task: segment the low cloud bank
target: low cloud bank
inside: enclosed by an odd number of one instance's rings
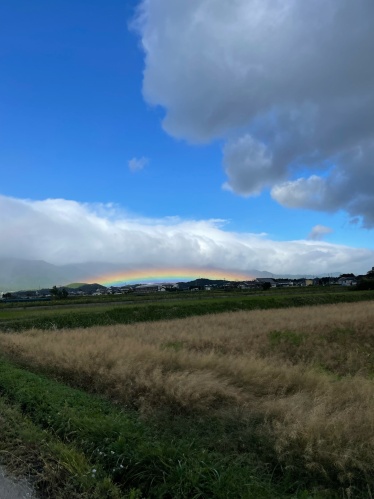
[[[260,234],[230,232],[225,229],[225,222],[221,220],[184,220],[174,217],[159,219],[146,219],[129,216],[114,205],[87,204],[61,199],[49,199],[41,201],[33,201],[0,196],[0,231],[1,235],[0,258],[18,258],[43,260],[55,264],[79,263],[92,261],[119,264],[127,268],[174,267],[211,268],[243,272],[253,269],[266,270],[275,274],[328,273],[339,271],[363,273],[373,266],[374,250],[355,248],[318,241],[318,236],[312,240],[274,241]]]

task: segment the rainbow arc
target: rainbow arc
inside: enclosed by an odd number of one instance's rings
[[[190,281],[199,278],[206,278],[214,280],[243,281],[255,279],[252,275],[240,272],[218,269],[169,268],[163,269],[137,269],[127,270],[95,277],[89,280],[107,286],[131,285],[136,283],[169,282],[175,282]]]

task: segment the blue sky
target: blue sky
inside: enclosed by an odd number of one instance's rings
[[[222,48],[234,59],[239,51],[241,19],[234,7],[227,25],[238,23],[238,39],[213,44],[212,69],[208,73],[210,61],[200,68],[200,47],[193,48],[193,39],[182,37],[190,15],[200,14],[198,32],[207,41],[209,5],[205,0],[191,2],[190,7],[167,0],[150,0],[143,5],[146,18],[137,29],[129,29],[136,16],[137,1],[65,0],[4,0],[0,6],[0,155],[1,189],[8,222],[15,219],[8,200],[33,203],[51,199],[72,201],[85,206],[106,206],[103,220],[114,219],[107,206],[116,205],[114,218],[125,217],[153,225],[168,217],[178,217],[178,223],[189,221],[225,220],[222,230],[229,233],[256,234],[274,241],[306,240],[316,225],[325,227],[312,240],[367,250],[362,271],[366,271],[374,246],[372,226],[374,203],[365,190],[365,207],[336,194],[340,183],[335,179],[325,186],[321,179],[330,173],[320,165],[325,160],[341,162],[341,171],[369,175],[366,185],[371,180],[370,157],[362,168],[353,163],[346,166],[342,158],[351,152],[330,146],[336,139],[332,136],[328,146],[316,135],[304,149],[291,155],[287,165],[280,162],[290,148],[288,141],[279,146],[283,123],[289,137],[293,133],[289,118],[312,102],[319,113],[325,100],[312,91],[283,116],[283,104],[275,98],[261,109],[248,108],[244,117],[240,114],[240,102],[236,102],[231,113],[228,105],[241,90],[240,83],[232,89],[225,108],[229,121],[222,117],[222,111],[213,98],[203,116],[198,112],[216,91],[222,102],[231,79],[221,85],[213,73],[222,59]],[[249,46],[254,40],[243,40],[240,63],[252,61]],[[330,192],[316,205],[313,176],[318,176],[319,188]],[[134,171],[129,168],[129,160],[147,158],[144,168]],[[352,138],[352,147],[367,147],[365,130],[360,138]],[[309,117],[315,115],[308,110],[296,125],[306,130]],[[254,14],[256,2],[239,2],[238,6]],[[359,270],[360,266],[355,258],[337,263]],[[179,55],[192,65],[187,74],[177,60]],[[253,180],[261,168],[272,172],[263,177],[255,184]],[[237,146],[241,137],[250,136],[243,151]],[[31,255],[52,261],[54,256],[37,252]],[[310,152],[312,146],[316,160],[299,159]],[[264,67],[274,67],[264,52]],[[257,100],[255,90],[243,99]],[[336,26],[336,40],[345,27]],[[265,24],[268,14],[265,7],[261,13]],[[255,89],[256,83],[252,75],[248,81]],[[267,270],[278,272],[280,263]],[[225,67],[217,69],[217,75],[224,74]],[[166,18],[171,25],[170,33],[165,26]],[[290,68],[290,79],[295,79],[294,69]],[[333,8],[337,3],[330,0],[326,3]],[[218,115],[217,124],[212,122],[214,113]],[[88,260],[97,259],[97,255],[87,255]],[[297,12],[298,20],[303,20],[303,13]],[[269,125],[269,109],[274,116]],[[303,192],[302,200],[295,192]],[[218,8],[223,2],[215,0]],[[272,264],[265,260],[263,267]]]

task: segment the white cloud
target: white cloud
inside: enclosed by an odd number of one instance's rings
[[[184,220],[174,217],[163,219],[143,219],[128,215],[112,205],[90,205],[62,199],[49,199],[41,201],[24,200],[0,196],[0,230],[1,236],[0,257],[8,257],[44,260],[54,264],[77,263],[92,261],[119,264],[125,268],[174,267],[212,268],[244,272],[254,269],[267,270],[276,274],[295,273],[315,274],[339,271],[362,273],[373,266],[374,251],[308,240],[277,242],[262,234],[238,233],[228,231],[223,220]]]
[[[326,191],[326,181],[319,176],[313,175],[307,179],[301,178],[294,181],[290,181],[279,184],[274,187],[271,192],[272,197],[285,206],[293,208],[298,208],[305,207],[313,209],[318,209],[321,205],[326,206],[326,199],[329,195]]]
[[[129,169],[133,172],[139,171],[143,169],[149,162],[148,158],[144,157],[138,158],[135,157],[128,161],[128,163]]]
[[[317,241],[321,240],[327,235],[333,232],[333,230],[329,227],[322,225],[317,225],[312,228],[312,229],[309,235],[308,234],[308,239],[311,240]]]
[[[165,108],[164,128],[169,134],[193,142],[208,142],[218,139],[228,141],[224,149],[224,167],[228,177],[227,187],[240,195],[253,195],[268,187],[276,187],[288,180],[301,179],[304,188],[312,186],[312,198],[300,195],[294,205],[323,210],[345,209],[352,217],[361,217],[366,228],[374,227],[374,191],[368,187],[373,185],[374,165],[374,65],[371,60],[374,50],[374,31],[372,27],[374,4],[373,0],[314,0],[310,2],[295,0],[191,0],[184,2],[172,0],[143,0],[136,23],[145,54],[143,93],[147,102]],[[321,176],[326,194],[316,200],[314,196],[315,181],[309,182],[310,175]],[[274,196],[281,204],[283,198]]]
[[[352,221],[357,221],[358,217],[362,217],[362,224],[366,229],[374,228],[374,142],[366,148],[364,153],[362,148],[358,147],[341,157],[340,164],[331,169],[330,174],[324,177],[316,175],[278,184],[274,186],[271,192],[272,197],[285,206],[293,208],[302,207],[323,211],[335,211],[343,206],[352,217]]]

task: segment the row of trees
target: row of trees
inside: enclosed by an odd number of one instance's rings
[[[68,291],[64,288],[57,288],[57,286],[53,286],[53,287],[50,291],[51,295],[56,298],[59,299],[66,299],[68,296]]]
[[[357,287],[358,290],[374,290],[374,267],[369,271],[368,271],[365,277],[359,280]]]

